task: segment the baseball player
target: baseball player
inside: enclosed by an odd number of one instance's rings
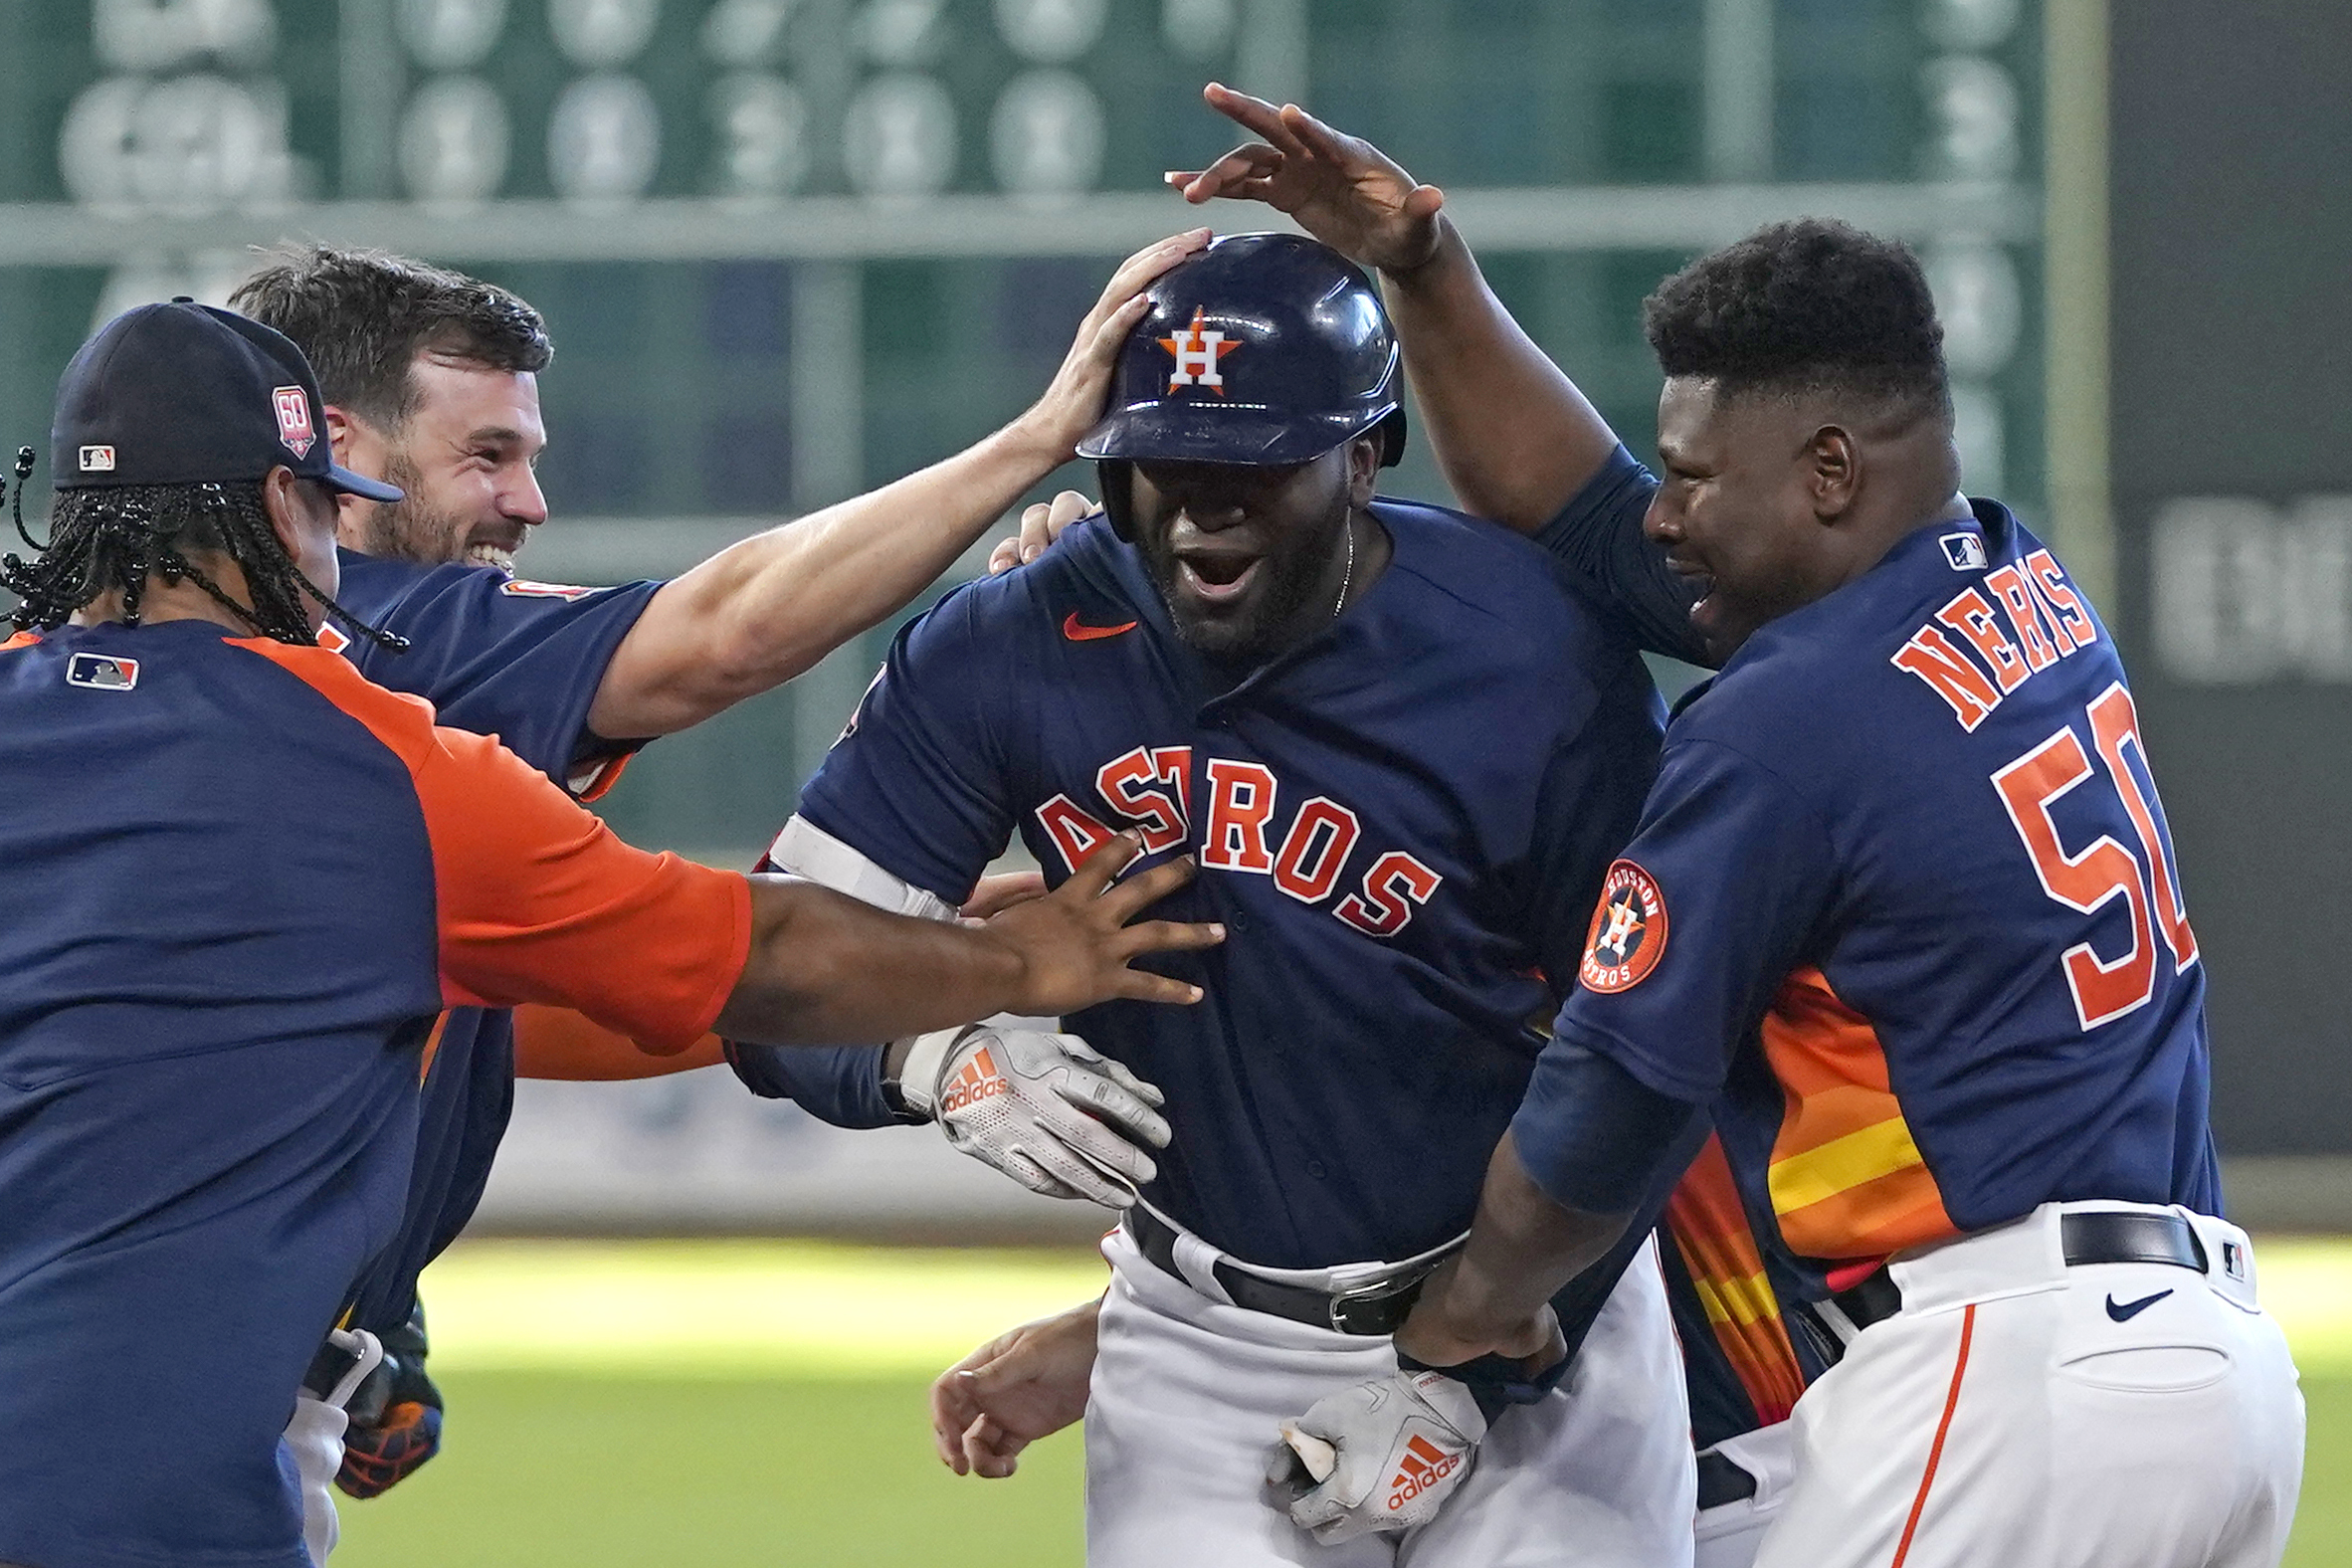
[[[0,872],[15,918],[0,928],[0,1560],[36,1568],[125,1568],[162,1562],[307,1568],[299,1502],[279,1443],[305,1363],[365,1265],[396,1233],[417,1141],[417,1079],[436,1016],[448,1006],[563,1002],[630,1037],[680,1047],[710,1029],[777,1043],[937,1026],[1010,1007],[1052,1011],[1106,999],[1197,1000],[1191,985],[1127,969],[1128,959],[1216,940],[1208,927],[1124,922],[1188,877],[1170,865],[1109,884],[1139,846],[1122,838],[1064,886],[977,929],[894,918],[819,887],[717,872],[632,850],[495,741],[436,726],[428,705],[375,687],[314,641],[322,609],[368,640],[394,640],[335,605],[334,494],[399,495],[330,462],[317,388],[298,350],[274,330],[183,300],[124,313],[87,343],[62,378],[53,446],[60,497],[37,559],[0,558],[19,632],[0,654]]]
[[[1803,1271],[1800,1310],[1827,1329],[1842,1358],[1795,1404],[1791,1487],[1756,1556],[1762,1568],[1996,1562],[2271,1565],[2281,1557],[2299,1484],[2304,1416],[2282,1335],[2257,1305],[2248,1238],[2223,1220],[2209,1123],[2203,965],[2129,688],[2110,636],[2061,564],[2000,503],[1961,498],[1939,328],[1921,270],[1906,250],[1831,222],[1780,224],[1690,265],[1648,300],[1644,324],[1665,376],[1657,481],[1615,451],[1561,524],[1608,550],[1641,526],[1699,591],[1689,622],[1723,670],[1679,705],[1640,831],[1610,873],[1577,978],[1521,1108],[1494,1154],[1470,1243],[1437,1272],[1398,1337],[1401,1352],[1433,1363],[1538,1351],[1548,1333],[1546,1293],[1614,1245],[1655,1178],[1660,1133],[1713,1106],[1729,1168]],[[1467,1456],[1476,1438],[1395,1379],[1337,1395],[1297,1424],[1328,1444],[1319,1495],[1352,1515],[1382,1508],[1376,1477],[1406,1442]],[[1555,399],[1548,417],[1591,438],[1589,408]]]
[[[1163,277],[1125,347],[1107,415],[1080,449],[1099,460],[1107,509],[1028,567],[961,588],[909,629],[769,854],[773,864],[902,908],[951,906],[1017,830],[1054,882],[1120,825],[1136,825],[1153,856],[1194,849],[1205,869],[1190,908],[1216,914],[1236,935],[1213,969],[1218,1005],[1174,1030],[1139,1009],[1105,1007],[1064,1020],[1071,1033],[1155,1086],[1172,1138],[1104,1249],[1112,1267],[1086,1420],[1088,1557],[1106,1565],[1550,1562],[1569,1541],[1595,1564],[1680,1563],[1691,1551],[1687,1418],[1655,1254],[1635,1237],[1568,1287],[1559,1316],[1575,1354],[1570,1386],[1544,1390],[1500,1362],[1475,1369],[1479,1399],[1527,1401],[1497,1421],[1494,1442],[1518,1459],[1471,1477],[1482,1504],[1393,1538],[1315,1539],[1267,1506],[1264,1475],[1280,1418],[1395,1361],[1386,1337],[1401,1304],[1462,1232],[1486,1150],[1519,1098],[1554,975],[1575,963],[1598,881],[1649,771],[1657,703],[1633,650],[1507,533],[1435,507],[1373,498],[1378,471],[1402,445],[1397,353],[1383,310],[1363,276],[1326,248],[1291,236],[1228,237]],[[991,1027],[831,1056],[734,1050],[745,1079],[844,1124],[883,1124],[899,1102],[981,1137],[1002,1087],[1029,1074],[1030,1036]]]
[[[234,295],[244,312],[286,332],[318,364],[326,403],[321,435],[349,469],[399,485],[400,500],[348,499],[339,516],[344,602],[410,643],[401,655],[327,632],[370,679],[433,701],[444,724],[491,735],[583,799],[607,789],[635,748],[792,677],[920,593],[1009,504],[1065,458],[1094,415],[1141,284],[1206,241],[1198,230],[1144,250],[1118,270],[1039,404],[994,437],[917,475],[737,544],[672,582],[589,589],[516,580],[509,569],[548,509],[531,471],[544,440],[535,379],[552,353],[540,315],[512,294],[462,275],[377,253],[294,246],[278,252]],[[328,1476],[353,1496],[374,1495],[429,1459],[439,1445],[440,1398],[422,1372],[415,1279],[472,1216],[511,1110],[512,1029],[504,1011],[454,1008],[436,1032],[409,1212],[398,1240],[363,1281],[346,1325],[390,1344],[381,1368],[356,1391],[350,1430],[322,1397],[345,1379],[365,1343],[346,1336],[321,1348],[295,1443],[310,1480],[313,1553],[323,1558],[335,1529]],[[1032,1144],[1072,1123],[1057,1106],[1020,1118]],[[1121,1132],[1089,1119],[1083,1129],[1116,1157],[1127,1149]]]
[[[1627,488],[1647,478],[1563,374],[1529,341],[1486,289],[1461,238],[1442,216],[1443,200],[1367,143],[1332,130],[1311,116],[1211,85],[1208,103],[1265,139],[1238,149],[1204,171],[1171,173],[1168,180],[1193,202],[1224,196],[1266,201],[1359,261],[1378,268],[1435,451],[1455,490],[1471,509],[1533,536],[1600,597],[1648,649],[1701,665],[1714,661],[1689,619],[1692,590],[1634,524],[1617,527]],[[1790,1466],[1784,1417],[1804,1385],[1827,1361],[1800,1321],[1792,1333],[1779,1308],[1794,1283],[1765,1208],[1737,1202],[1712,1154],[1695,1163],[1667,1211],[1666,1280],[1683,1350],[1697,1452],[1699,1568],[1744,1568],[1786,1485]],[[1035,558],[1059,530],[1033,510],[1015,547],[1000,547],[993,564]]]

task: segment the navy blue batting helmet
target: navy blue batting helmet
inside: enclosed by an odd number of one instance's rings
[[[1180,461],[1284,467],[1310,460],[1359,435],[1381,429],[1384,466],[1398,462],[1404,446],[1400,355],[1394,331],[1370,279],[1344,256],[1314,240],[1290,234],[1261,233],[1223,237],[1158,279],[1146,293],[1151,302],[1121,350],[1104,416],[1078,444],[1079,457],[1117,461]]]

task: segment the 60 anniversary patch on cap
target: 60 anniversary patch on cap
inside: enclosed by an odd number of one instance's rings
[[[278,331],[235,313],[183,299],[137,307],[112,319],[84,344],[61,378],[52,441],[53,483],[60,489],[258,482],[279,466],[339,491],[387,502],[403,498],[400,490],[335,466],[324,432],[324,412],[315,377],[298,348]]]

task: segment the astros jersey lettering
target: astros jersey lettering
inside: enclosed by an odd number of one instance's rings
[[[1209,991],[1193,1009],[1111,1004],[1069,1020],[1069,1028],[1163,1088],[1176,1136],[1145,1199],[1217,1247],[1262,1266],[1302,1268],[1417,1255],[1467,1227],[1485,1163],[1524,1085],[1552,994],[1542,976],[1572,974],[1602,870],[1627,831],[1653,762],[1658,702],[1634,652],[1559,584],[1539,553],[1496,529],[1430,506],[1380,501],[1372,511],[1394,540],[1394,563],[1330,628],[1230,686],[1178,640],[1139,557],[1098,520],[1078,525],[1033,566],[961,589],[902,635],[852,727],[802,795],[800,815],[911,884],[958,902],[1016,830],[1054,882],[1121,827],[1140,829],[1148,857],[1195,853],[1203,876],[1164,907],[1170,918],[1224,920],[1229,942],[1166,966]],[[820,1108],[848,1097],[803,1054],[740,1052],[746,1077]]]
[[[495,742],[434,726],[428,706],[370,686],[339,657],[183,621],[135,629],[111,625],[17,638],[0,656],[0,792],[40,808],[0,814],[0,871],[15,917],[0,928],[0,1559],[55,1568],[149,1568],[160,1562],[306,1568],[292,1477],[278,1447],[304,1369],[365,1265],[398,1231],[416,1142],[420,1052],[443,1009],[565,999],[632,1035],[686,1044],[709,1025],[741,970],[749,935],[743,880],[631,850]]]
[[[1677,711],[1640,831],[1616,868],[1557,1033],[1610,1058],[1657,1090],[1716,1108],[1728,1160],[1820,1286],[1842,1287],[1891,1252],[2002,1224],[2053,1200],[2111,1199],[2219,1210],[2209,1129],[2203,970],[2130,693],[2108,633],[2056,558],[2002,506],[1977,500],[1972,518],[1922,526],[1857,581],[1763,628]],[[1517,1139],[1541,1180],[1546,1073],[1539,1069]]]
[[[597,589],[514,580],[493,568],[456,564],[430,566],[338,551],[343,577],[338,599],[361,619],[409,638],[410,650],[393,655],[362,638],[342,650],[372,682],[430,700],[442,724],[495,737],[530,766],[585,799],[595,799],[617,779],[634,745],[589,734],[586,718],[611,658],[661,584],[649,582]],[[478,1205],[512,1110],[513,1023],[507,1011],[455,1007],[436,1025],[426,1069],[418,1150],[406,1219],[398,1239],[366,1275],[351,1317],[356,1326],[383,1333],[407,1321],[421,1270],[456,1238]]]

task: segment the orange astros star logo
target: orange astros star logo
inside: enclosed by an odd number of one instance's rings
[[[1662,892],[1652,876],[1632,861],[1620,860],[1611,867],[1593,920],[1579,975],[1586,988],[1605,994],[1624,991],[1641,982],[1655,969],[1665,949],[1667,932],[1666,912]]]
[[[1158,343],[1175,357],[1176,365],[1167,390],[1172,393],[1182,386],[1197,384],[1215,390],[1220,397],[1225,396],[1224,382],[1219,367],[1222,357],[1243,345],[1238,341],[1228,341],[1222,331],[1205,329],[1205,307],[1198,306],[1189,327],[1173,336],[1157,339]]]

